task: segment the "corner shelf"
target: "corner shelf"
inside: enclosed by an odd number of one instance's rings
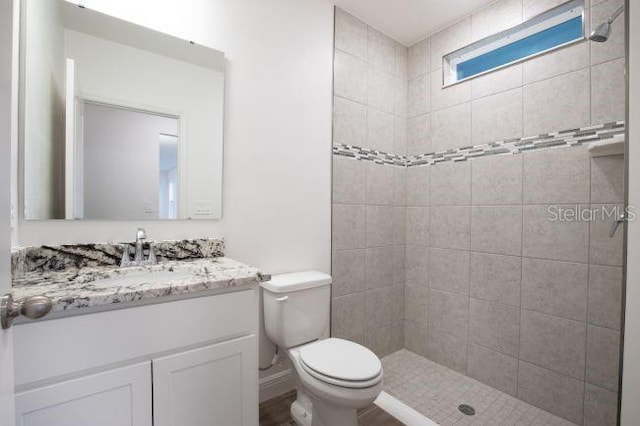
[[[588,151],[592,157],[599,157],[615,155],[623,155],[625,150],[625,135],[617,135],[612,138],[607,139],[593,143],[588,146]]]

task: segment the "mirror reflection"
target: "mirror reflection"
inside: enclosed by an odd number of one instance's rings
[[[63,1],[25,0],[22,8],[21,85],[21,125],[22,205],[25,219],[149,220],[154,219],[217,219],[221,217],[224,69],[224,56],[221,52],[139,26]]]

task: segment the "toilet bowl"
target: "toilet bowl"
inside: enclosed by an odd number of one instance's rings
[[[338,338],[323,338],[329,324],[329,308],[331,276],[314,271],[276,275],[269,282],[263,283],[265,331],[270,340],[284,350],[292,363],[296,375],[297,397],[291,408],[292,417],[301,426],[357,426],[357,410],[371,404],[382,390],[383,372],[380,360],[372,351],[354,342]]]

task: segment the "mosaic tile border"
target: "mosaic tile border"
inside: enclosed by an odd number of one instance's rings
[[[410,156],[405,156],[378,151],[345,144],[334,144],[332,152],[336,155],[349,157],[359,160],[370,161],[380,164],[385,164],[409,167],[423,165],[434,165],[438,163],[450,161],[457,162],[482,157],[504,154],[517,154],[529,151],[566,146],[576,146],[612,138],[625,132],[625,121],[617,121],[587,127],[542,134],[523,138],[511,139],[485,144],[438,152],[434,152]]]

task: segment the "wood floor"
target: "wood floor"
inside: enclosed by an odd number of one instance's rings
[[[294,390],[288,393],[264,402],[260,404],[259,413],[259,418],[260,426],[284,426],[295,425],[295,422],[291,418],[289,409],[291,404],[295,399],[296,394]],[[374,404],[359,411],[358,416],[358,422],[359,426],[402,426],[403,424]]]

